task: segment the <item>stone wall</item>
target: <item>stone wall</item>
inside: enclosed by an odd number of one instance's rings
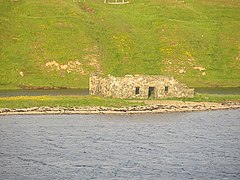
[[[190,89],[184,84],[180,83],[172,77],[157,75],[152,76],[148,75],[127,75],[123,77],[115,77],[110,75],[104,78],[98,75],[91,75],[90,80],[89,90],[91,95],[98,95],[106,97],[121,98],[137,98],[141,99],[154,98],[179,97],[193,97],[194,93],[194,89]]]

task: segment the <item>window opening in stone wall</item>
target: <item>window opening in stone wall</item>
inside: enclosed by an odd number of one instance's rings
[[[148,92],[148,98],[155,98],[155,87],[149,87]]]
[[[135,93],[136,95],[140,94],[140,87],[136,87],[135,89]]]
[[[169,89],[168,85],[167,87],[166,85],[164,90],[166,94],[167,93]]]

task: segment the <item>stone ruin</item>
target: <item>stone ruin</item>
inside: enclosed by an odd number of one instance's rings
[[[105,97],[120,98],[133,99],[131,98],[144,99],[152,98],[155,99],[159,98],[176,97],[194,97],[194,89],[189,88],[184,84],[180,83],[175,79],[173,77],[169,77],[160,75],[126,75],[123,77],[116,77],[109,75],[106,77],[102,77],[99,75],[91,75],[89,83],[89,93],[92,95],[96,95]]]

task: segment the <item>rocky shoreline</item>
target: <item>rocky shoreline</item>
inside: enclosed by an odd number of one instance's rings
[[[222,103],[200,102],[193,102],[173,101],[150,101],[151,103],[146,102],[147,106],[136,106],[116,108],[114,107],[42,107],[20,108],[13,109],[5,108],[0,108],[0,116],[7,115],[29,115],[34,114],[38,115],[43,114],[133,114],[150,113],[154,113],[177,112],[181,112],[204,111],[216,110],[233,109],[240,109],[240,102],[226,102]]]

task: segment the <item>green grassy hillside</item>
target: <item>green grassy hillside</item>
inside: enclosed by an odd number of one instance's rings
[[[71,0],[0,0],[0,88],[30,87],[34,86],[49,87],[71,87],[84,88],[88,87],[88,78],[90,73],[99,72],[105,75],[109,74],[120,76],[127,74],[160,74],[173,76],[179,80],[186,83],[190,86],[240,86],[240,0],[234,0],[148,0],[130,0],[130,4],[124,5],[114,5],[104,4],[102,0],[86,0],[86,2],[75,2]]]

